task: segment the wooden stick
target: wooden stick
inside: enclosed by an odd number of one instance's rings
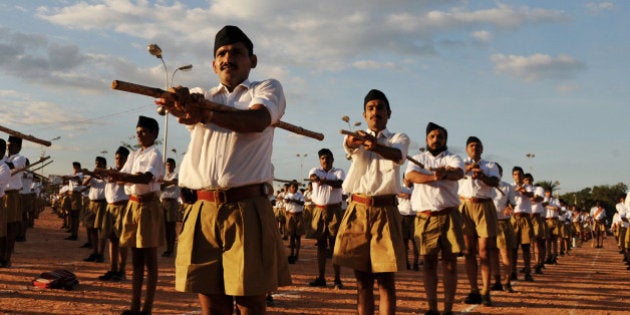
[[[48,147],[51,146],[51,142],[49,141],[37,138],[31,135],[26,135],[17,131],[1,126],[0,127],[0,131],[1,131],[13,136],[36,143],[44,145]]]
[[[47,166],[53,163],[52,159],[51,161],[49,161],[38,167],[34,169],[30,169],[29,171],[34,172],[43,168],[46,166]]]
[[[359,134],[358,133],[342,129],[340,130],[340,134],[352,136],[359,139],[363,140],[367,140],[367,137],[362,136]],[[408,155],[406,155],[406,159],[412,163],[417,165],[421,167],[421,168],[425,168],[425,166],[420,162]]]
[[[42,157],[37,161],[29,165],[22,168],[12,170],[11,172],[11,176],[12,176],[21,172],[27,170],[36,165],[42,163],[50,158],[50,156],[45,156],[47,157]]]
[[[161,89],[123,81],[115,80],[112,83],[112,88],[118,90],[159,98],[163,98],[169,100],[176,101],[177,95],[174,93],[166,91]],[[301,135],[316,139],[320,141],[324,140],[324,135],[292,124],[281,121],[277,121],[273,126]],[[238,109],[206,100],[204,102],[198,105],[203,109],[215,111],[235,111]]]

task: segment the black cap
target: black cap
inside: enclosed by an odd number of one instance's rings
[[[22,143],[22,138],[16,136],[10,135],[7,142],[17,145],[21,145]]]
[[[241,29],[236,26],[230,25],[226,25],[215,35],[214,52],[215,56],[217,50],[221,47],[226,45],[233,44],[238,42],[242,42],[247,48],[250,55],[254,54],[253,53],[253,43],[248,37]]]
[[[371,89],[367,94],[364,99],[364,109],[365,111],[365,106],[369,101],[374,100],[380,100],[384,101],[387,107],[388,113],[390,110],[391,112],[389,103],[387,98],[385,94],[381,91],[377,89]]]
[[[477,137],[475,136],[471,136],[467,139],[466,144],[466,146],[473,142],[476,143],[482,144],[481,140]]]
[[[327,148],[324,148],[318,151],[318,157],[320,157],[324,155],[328,155],[332,157],[333,155],[332,151],[331,150]]]
[[[446,138],[448,137],[448,135],[447,130],[443,127],[432,122],[429,122],[426,128],[426,134],[428,135],[431,131],[436,130],[441,130],[443,131]]]
[[[129,155],[129,150],[125,147],[121,146],[116,150],[115,154],[119,154],[126,157]]]
[[[149,117],[143,116],[139,116],[137,127],[142,127],[152,131],[158,132],[159,131],[159,127],[158,122],[154,119]]]

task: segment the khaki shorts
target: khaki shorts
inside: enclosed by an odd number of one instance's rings
[[[533,238],[532,224],[530,218],[528,214],[520,215],[516,214],[511,217],[511,222],[514,229],[514,233],[517,246],[520,245],[527,245],[531,243]]]
[[[464,249],[464,245],[461,214],[455,207],[445,213],[429,215],[422,213],[418,213],[415,223],[415,237],[420,255],[436,255],[441,251],[444,253],[461,253]]]
[[[342,214],[341,203],[329,205],[325,207],[315,206],[312,210],[312,219],[310,223],[313,232],[313,236],[318,239],[322,238],[326,236],[333,238],[337,236],[342,218]]]
[[[543,218],[539,215],[536,215],[529,218],[531,223],[533,236],[535,240],[539,240],[546,239],[546,225]]]
[[[297,237],[298,236],[304,235],[303,213],[301,212],[297,212],[299,213],[288,213],[286,214],[287,218],[286,231],[289,236]]]
[[[514,229],[509,219],[504,219],[502,220],[498,220],[498,232],[496,240],[497,248],[501,250],[512,250],[517,247],[515,238]]]
[[[5,207],[7,214],[7,223],[18,222],[22,222],[21,200],[20,195],[18,191],[9,191],[11,192],[6,192],[4,202],[5,200]]]
[[[153,196],[151,199],[141,203],[129,200],[122,219],[122,229],[120,239],[120,246],[138,248],[156,248],[165,244],[165,230],[163,218],[163,213],[157,197]]]
[[[582,230],[582,227],[580,223],[578,222],[574,222],[572,223],[573,227],[573,229],[577,235],[581,234]]]
[[[603,221],[599,221],[595,220],[594,223],[593,231],[597,233],[597,232],[601,233],[604,232],[604,233],[606,232],[606,228],[604,223]]]
[[[97,229],[101,228],[102,222],[106,214],[107,208],[107,203],[105,200],[95,201],[90,200],[88,211],[84,219],[85,219],[84,223],[86,227],[94,228]]]
[[[483,238],[493,237],[497,235],[497,216],[495,207],[493,202],[489,199],[485,201],[477,202],[473,202],[466,199],[460,205],[459,209],[462,219],[462,228],[465,235],[482,237]]]
[[[560,235],[560,231],[561,225],[558,219],[545,219],[546,227],[546,228],[548,232],[548,236],[551,237],[555,236],[556,237]]]
[[[77,192],[71,192],[70,195],[71,207],[71,211],[80,211],[82,208],[82,197],[81,193]]]
[[[402,218],[402,234],[403,240],[411,240],[414,238],[415,230],[415,221],[416,215],[403,215]]]
[[[176,222],[180,221],[179,210],[179,202],[175,199],[165,199],[160,202],[163,210],[164,212],[164,216],[165,222]]]
[[[176,290],[206,294],[224,294],[232,296],[244,296],[263,295],[291,283],[286,252],[279,234],[271,205],[268,199],[263,196],[222,204],[199,200],[186,209],[183,220],[183,229],[179,236],[176,261]]]
[[[348,267],[355,270],[372,273],[397,272],[406,265],[404,244],[402,238],[401,216],[396,205],[381,207],[369,207],[360,203],[350,202],[341,222],[334,247],[333,264]]]
[[[108,204],[106,209],[106,213],[104,216],[100,226],[101,232],[98,236],[102,239],[119,239],[122,231],[122,221],[123,215],[127,205],[127,203],[118,203],[116,204]]]
[[[619,227],[619,230],[618,245],[621,249],[625,249],[626,248],[625,244],[625,240],[627,231],[627,228],[625,227]]]

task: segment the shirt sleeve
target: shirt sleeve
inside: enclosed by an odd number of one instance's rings
[[[272,79],[268,79],[255,86],[253,91],[254,95],[250,104],[250,107],[256,104],[262,104],[267,108],[270,114],[272,124],[278,122],[284,114],[286,106],[286,102],[282,86],[279,81]]]

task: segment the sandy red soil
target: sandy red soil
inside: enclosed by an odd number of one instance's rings
[[[82,261],[90,254],[88,249],[78,248],[86,241],[83,231],[78,242],[62,240],[67,234],[59,229],[61,222],[48,208],[36,222],[35,228],[29,230],[26,242],[17,243],[12,268],[0,269],[0,314],[118,314],[129,307],[131,285],[129,280],[118,283],[99,281],[97,277],[108,270],[108,264]],[[493,292],[493,306],[469,305],[462,303],[469,289],[463,268],[463,259],[459,259],[459,284],[454,309],[455,313],[490,314],[630,314],[630,273],[622,262],[613,238],[608,236],[604,249],[592,249],[588,243],[573,250],[570,256],[560,257],[558,265],[548,265],[543,275],[535,275],[535,282],[516,281],[513,286],[517,293]],[[307,285],[316,275],[314,240],[303,240],[303,249],[298,262],[291,266],[293,285],[274,292],[275,306],[267,308],[269,314],[355,314],[356,287],[350,270],[342,269],[342,279],[346,288],[339,290],[332,289],[332,269],[328,266],[329,288],[312,288]],[[195,295],[174,291],[174,258],[160,258],[160,274],[154,309],[154,314],[199,314],[199,307]],[[423,314],[427,308],[422,282],[422,269],[418,272],[404,270],[397,274],[397,313],[402,314]],[[73,291],[42,289],[31,286],[31,280],[42,272],[65,268],[75,273],[81,284]]]

